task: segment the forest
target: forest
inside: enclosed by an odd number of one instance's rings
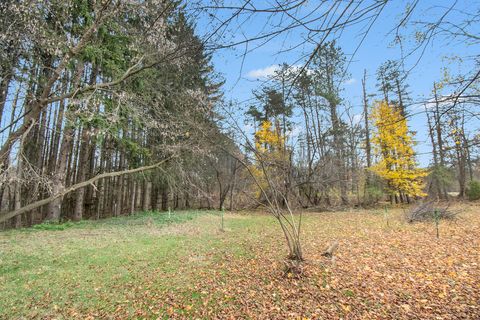
[[[0,272],[0,319],[130,319],[171,318],[204,319],[479,319],[480,267],[478,201],[480,197],[480,5],[470,1],[307,0],[243,1],[217,0],[5,0],[0,3]]]

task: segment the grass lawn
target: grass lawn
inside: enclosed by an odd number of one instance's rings
[[[221,219],[217,212],[199,211],[178,212],[169,217],[167,213],[145,213],[134,216],[60,225],[40,225],[33,228],[0,233],[0,319],[32,318],[47,319],[94,319],[98,318],[117,319],[167,319],[171,318],[228,319],[248,318],[257,319],[480,319],[480,211],[476,205],[463,205],[458,220],[440,222],[440,239],[436,238],[434,223],[407,224],[402,218],[401,209],[390,210],[387,216],[380,210],[320,213],[304,213],[303,236],[306,259],[305,276],[299,279],[284,276],[282,268],[286,250],[279,227],[270,216],[261,214],[226,214],[225,219],[226,232],[219,231]],[[336,239],[340,244],[334,260],[320,257],[326,245]]]

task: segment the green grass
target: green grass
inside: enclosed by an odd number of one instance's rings
[[[69,318],[68,312],[85,314],[92,311],[110,313],[119,305],[125,308],[139,309],[129,302],[144,288],[158,292],[180,289],[188,285],[190,277],[194,276],[194,271],[182,268],[187,264],[195,268],[206,268],[213,264],[219,264],[226,253],[244,257],[251,255],[245,242],[230,241],[229,233],[241,232],[244,239],[254,235],[253,230],[259,230],[258,218],[269,224],[273,222],[269,217],[226,219],[227,232],[220,232],[221,218],[218,212],[208,211],[186,211],[173,213],[169,218],[167,213],[147,212],[125,217],[112,218],[99,221],[84,221],[77,223],[43,224],[28,228],[0,233],[0,319],[44,317]]]
[[[49,230],[50,231],[62,231],[71,228],[93,228],[124,225],[128,226],[137,225],[144,225],[147,223],[158,225],[164,225],[174,223],[179,223],[191,220],[199,215],[207,213],[210,214],[217,214],[213,211],[189,211],[173,213],[169,216],[168,213],[161,213],[153,211],[149,211],[147,212],[137,213],[133,215],[117,217],[96,221],[88,220],[77,222],[68,221],[63,223],[53,223],[47,222],[33,226],[33,227],[21,229],[20,231]]]

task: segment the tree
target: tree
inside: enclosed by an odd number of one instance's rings
[[[442,126],[444,126],[444,122],[440,116],[441,114],[441,107],[438,92],[442,89],[443,85],[442,83],[434,83],[433,88],[434,102],[432,108],[425,107],[425,114],[426,114],[430,140],[432,146],[433,164],[430,172],[431,184],[430,182],[429,194],[435,194],[437,198],[446,200],[448,199],[447,186],[449,184],[450,176],[449,171],[446,165],[445,154],[444,139]]]
[[[345,141],[345,125],[339,114],[339,106],[342,101],[340,93],[339,85],[346,73],[345,66],[346,58],[340,47],[333,41],[327,42],[321,46],[314,57],[312,62],[315,93],[323,99],[329,112],[329,117],[331,129],[330,133],[333,139],[331,146],[334,154],[334,168],[340,191],[340,197],[343,205],[348,205],[347,186],[347,177]]]
[[[413,134],[409,132],[406,119],[401,114],[402,111],[384,101],[376,104],[371,113],[371,119],[376,130],[372,139],[374,152],[380,159],[376,164],[372,166],[372,171],[385,180],[387,190],[391,196],[391,201],[410,202],[410,197],[418,197],[426,195],[422,190],[424,186],[422,179],[427,175],[427,171],[417,168],[415,157],[413,149]]]
[[[402,116],[406,116],[406,103],[409,99],[408,94],[408,85],[405,83],[406,75],[400,68],[401,67],[398,61],[391,60],[387,60],[378,68],[377,72],[377,76],[378,82],[377,86],[383,94],[383,100],[390,104],[394,104],[398,106],[401,112]]]
[[[285,194],[286,190],[283,184],[286,177],[286,170],[288,166],[289,155],[286,153],[285,140],[285,136],[281,134],[280,124],[277,122],[274,128],[271,122],[266,120],[261,123],[260,127],[255,133],[255,162],[252,166],[251,169],[263,189],[267,189],[268,185],[267,179],[271,179],[271,183],[275,183],[276,188],[281,189]],[[260,191],[257,195],[263,196]],[[283,199],[278,199],[278,201],[283,202]]]
[[[0,4],[1,15],[9,18],[0,23],[2,33],[0,55],[0,110],[3,138],[0,150],[0,196],[3,208],[0,219],[5,219],[15,212],[22,212],[16,217],[17,226],[49,220],[100,218],[154,208],[164,196],[177,200],[182,194],[187,207],[193,204],[189,200],[192,186],[182,179],[195,171],[197,164],[204,164],[209,160],[202,152],[203,144],[196,138],[195,125],[202,123],[215,127],[213,110],[220,96],[219,91],[222,82],[216,78],[202,40],[197,37],[183,7],[176,1],[118,1],[55,0],[44,2],[28,0],[20,2],[10,1]],[[204,172],[203,180],[208,181],[211,192],[215,193],[216,174],[212,170]],[[161,161],[162,168],[155,167],[152,173],[140,173],[132,169],[149,167]],[[15,192],[11,192],[7,182],[15,172]],[[183,158],[168,164],[162,161],[174,154]],[[222,180],[220,198],[225,199],[228,190]],[[116,176],[115,172],[134,173]],[[178,172],[188,172],[184,175],[174,175]],[[95,184],[83,184],[94,179]],[[98,175],[105,178],[95,180]]]
[[[278,122],[273,128],[271,121],[264,121],[259,129],[255,134],[255,147],[253,151],[255,155],[255,161],[254,165],[249,167],[249,171],[259,189],[262,198],[266,207],[278,221],[282,229],[289,249],[289,262],[286,262],[287,272],[301,273],[300,262],[304,260],[300,238],[301,216],[298,223],[294,217],[288,197],[288,187],[284,182],[289,180],[290,172],[290,152],[285,146],[285,138]]]

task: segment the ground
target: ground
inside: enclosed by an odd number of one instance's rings
[[[402,209],[391,209],[386,213],[380,209],[322,213],[310,212],[303,215],[303,241],[306,260],[304,277],[298,278],[283,274],[283,259],[287,253],[279,227],[270,216],[261,213],[225,214],[225,231],[220,231],[221,219],[217,212],[178,212],[169,217],[167,213],[145,213],[130,217],[59,225],[41,225],[34,228],[0,233],[0,319],[37,318],[46,319],[170,319],[480,319],[480,213],[476,204],[461,205],[462,210],[456,221],[440,221],[438,240],[433,222],[409,224],[402,218]],[[325,247],[336,239],[340,243],[334,260],[320,256]]]

